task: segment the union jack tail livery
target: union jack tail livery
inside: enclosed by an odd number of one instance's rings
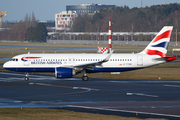
[[[156,36],[149,44],[141,53],[144,53],[150,55],[157,55],[161,57],[161,58],[166,57],[168,56],[166,55],[170,39],[173,28],[173,26],[164,26],[161,30]]]

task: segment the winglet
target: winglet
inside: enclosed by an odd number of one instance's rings
[[[114,51],[113,49],[109,54],[103,61],[104,62],[110,61],[109,60],[111,56]]]

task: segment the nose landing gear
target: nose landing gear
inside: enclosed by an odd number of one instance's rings
[[[25,77],[25,81],[28,81],[29,79],[28,75],[30,74],[27,72]]]

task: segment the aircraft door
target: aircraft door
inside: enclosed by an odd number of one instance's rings
[[[143,66],[143,56],[142,55],[138,55],[137,58],[137,65],[139,66]]]
[[[24,61],[23,59],[24,62],[24,66],[29,66],[30,62],[29,59],[25,59],[29,57],[26,57],[28,56],[24,57]]]

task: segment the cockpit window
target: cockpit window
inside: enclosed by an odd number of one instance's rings
[[[18,61],[18,59],[17,58],[13,58],[9,61]]]

